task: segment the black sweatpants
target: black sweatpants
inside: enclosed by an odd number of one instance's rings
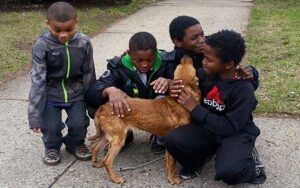
[[[215,153],[215,169],[216,173],[215,178],[217,180],[222,180],[228,184],[234,184],[250,182],[255,178],[255,163],[252,157],[251,153],[253,149],[256,137],[243,132],[237,134],[226,138],[221,138],[212,133],[198,124],[192,123],[189,125],[180,127],[172,131],[166,136],[165,141],[166,147],[168,151],[182,166],[182,170],[185,172],[194,172],[199,170],[203,164],[206,157],[211,154]]]
[[[46,149],[55,149],[59,150],[63,142],[68,148],[73,149],[78,145],[83,144],[87,133],[87,128],[89,125],[89,119],[86,113],[86,104],[82,101],[78,101],[73,103],[68,107],[60,107],[46,104],[43,117],[44,118],[43,123],[42,131],[43,135],[43,139],[44,145]],[[64,124],[62,121],[62,110],[65,110],[67,114],[67,118]],[[68,131],[67,135],[63,136],[61,131],[65,128],[65,123],[68,127]]]

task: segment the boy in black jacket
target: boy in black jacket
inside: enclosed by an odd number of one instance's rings
[[[41,35],[32,49],[31,90],[30,88],[28,114],[29,126],[34,132],[43,133],[43,140],[45,148],[45,154],[43,158],[43,162],[48,165],[55,165],[59,163],[61,158],[60,149],[64,142],[67,151],[73,154],[80,160],[89,160],[92,154],[84,143],[89,123],[89,119],[86,112],[86,106],[84,100],[84,93],[91,83],[95,81],[95,74],[92,45],[88,37],[77,31],[77,24],[78,20],[75,10],[70,4],[63,2],[56,2],[49,7],[47,13],[47,22],[49,30]],[[62,110],[65,110],[68,116],[65,123],[62,122]],[[63,137],[61,132],[64,128],[66,123],[68,130],[68,134]]]
[[[115,57],[112,59],[108,60],[107,69],[93,85],[89,89],[86,94],[86,101],[90,108],[90,116],[93,117],[95,110],[99,108],[99,106],[109,101],[111,105],[113,113],[121,118],[124,117],[124,110],[131,110],[125,99],[127,97],[135,97],[147,99],[153,99],[159,95],[164,94],[168,89],[170,79],[164,78],[163,77],[170,74],[161,57],[160,53],[157,49],[157,42],[153,35],[147,32],[138,32],[131,37],[129,43],[129,49],[124,57]],[[133,134],[131,130],[128,132],[125,144],[126,145],[133,141]],[[160,153],[164,151],[166,147],[162,146],[156,150],[151,150],[155,153]]]
[[[249,183],[257,184],[265,182],[266,177],[265,170],[258,157],[258,154],[255,148],[255,141],[260,131],[253,121],[252,113],[257,105],[257,101],[254,95],[254,89],[250,81],[246,80],[237,79],[235,74],[236,70],[236,66],[240,63],[245,52],[245,46],[244,41],[240,34],[232,31],[223,30],[206,38],[203,48],[204,55],[202,71],[198,71],[198,76],[200,79],[202,97],[200,105],[184,87],[180,93],[176,90],[171,92],[178,95],[178,102],[191,112],[193,120],[191,124],[187,126],[180,127],[170,132],[166,137],[166,147],[168,151],[182,166],[180,173],[180,177],[185,180],[196,177],[204,164],[214,153],[215,155],[215,169],[216,171],[215,180],[222,180],[228,184]]]

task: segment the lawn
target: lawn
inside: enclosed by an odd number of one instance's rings
[[[299,117],[300,113],[300,0],[256,0],[253,8],[247,31],[247,45],[248,51],[246,59],[247,64],[250,64],[256,67],[260,73],[260,86],[256,94],[258,97],[259,103],[256,113],[283,114],[291,114]]]
[[[0,9],[0,84],[17,76],[28,72],[30,66],[31,56],[31,48],[37,38],[42,32],[46,30],[45,15],[48,5],[30,5],[18,4],[11,8],[9,7]],[[139,9],[146,6],[156,1],[150,0],[132,0],[130,4],[126,5],[121,5],[109,6],[99,3],[95,3],[75,4],[75,7],[78,13],[79,21],[79,30],[84,33],[92,36],[112,24],[116,20],[133,13]]]

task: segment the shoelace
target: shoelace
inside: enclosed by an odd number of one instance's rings
[[[49,149],[51,150],[47,150],[46,155],[46,156],[50,157],[54,157],[58,155],[58,151],[54,149]]]
[[[83,154],[84,155],[88,153],[89,151],[89,149],[84,145],[80,146],[79,145],[76,149],[76,152],[79,154]]]

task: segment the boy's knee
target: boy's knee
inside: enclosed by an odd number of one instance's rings
[[[167,149],[173,147],[175,145],[176,145],[177,140],[175,135],[174,132],[175,131],[172,131],[164,137],[164,139],[165,145]]]
[[[175,129],[176,130],[172,130],[164,139],[165,145],[167,150],[171,153],[174,151],[177,151],[179,146],[183,147],[185,144],[184,145],[184,140],[181,139],[183,138],[179,135],[177,130]]]

